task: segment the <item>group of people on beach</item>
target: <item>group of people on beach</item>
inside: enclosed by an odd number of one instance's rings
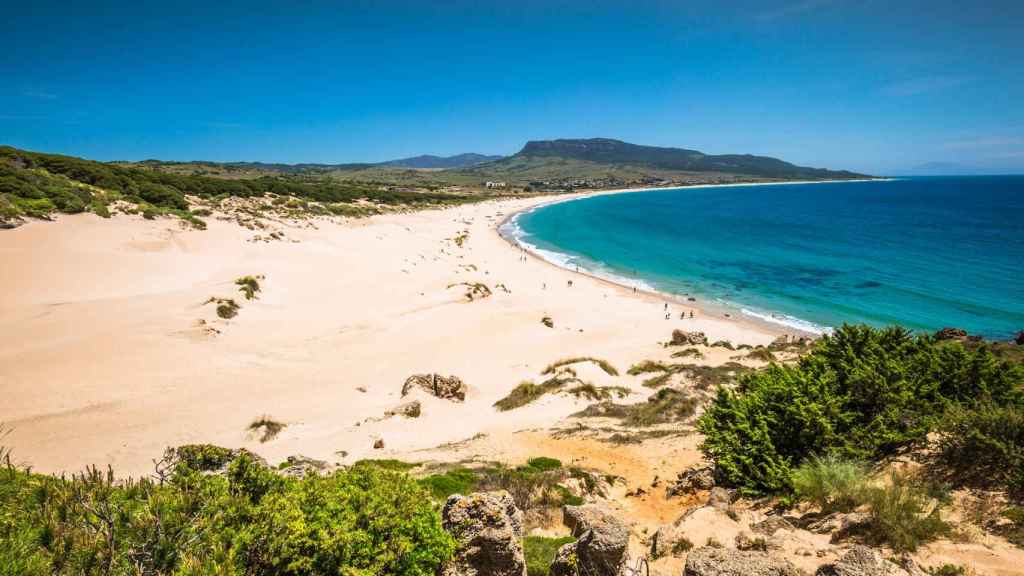
[[[671,312],[669,312],[669,303],[665,301],[664,305],[665,319],[670,321],[671,317]],[[679,316],[681,320],[687,318],[687,311],[681,311]],[[692,309],[689,312],[689,318],[694,318],[694,313]],[[634,286],[634,293],[636,289]]]

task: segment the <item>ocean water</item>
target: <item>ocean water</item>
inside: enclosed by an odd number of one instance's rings
[[[551,261],[567,266],[578,266],[599,275],[677,295],[688,295],[743,314],[819,333],[844,323],[897,324],[927,332],[951,325],[991,338],[1008,339],[1024,328],[1024,176],[905,178],[883,181],[720,187],[693,187],[596,196],[551,204],[521,214],[504,225],[503,231]]]

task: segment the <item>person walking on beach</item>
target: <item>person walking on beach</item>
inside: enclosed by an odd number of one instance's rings
[[[691,319],[694,318],[694,314],[692,309],[689,314],[689,316]]]

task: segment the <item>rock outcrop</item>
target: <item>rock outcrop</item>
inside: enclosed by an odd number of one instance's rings
[[[413,401],[402,403],[384,412],[384,417],[388,418],[399,415],[409,418],[418,418],[421,414],[421,403],[417,400],[413,400]]]
[[[738,550],[712,547],[703,547],[691,551],[687,556],[683,576],[801,576],[802,572],[787,560],[775,557],[763,552],[743,551]]]
[[[926,572],[919,567],[908,557],[903,557],[899,564],[885,559],[876,550],[863,546],[855,546],[835,563],[822,565],[816,572],[814,576],[926,576]]]
[[[1024,346],[1024,330],[1018,332],[1016,336],[1014,341],[1017,345]]]
[[[692,494],[698,491],[706,490],[710,490],[715,487],[714,468],[711,464],[688,469],[678,474],[676,480],[667,487],[666,492],[667,497],[682,495]]]
[[[750,525],[750,528],[753,532],[767,536],[772,536],[777,531],[782,530],[795,531],[794,525],[785,518],[780,516],[772,516],[764,520]]]
[[[318,474],[331,466],[327,462],[300,455],[288,456],[283,467],[280,468],[279,474],[286,476],[297,478],[301,478],[311,473]]]
[[[403,397],[415,389],[419,388],[436,397],[456,401],[464,401],[467,390],[467,385],[454,375],[446,377],[436,374],[416,374],[411,376],[405,381],[401,393]]]
[[[962,329],[949,327],[945,327],[937,331],[934,336],[936,340],[961,340],[965,339],[969,336],[966,331]]]
[[[563,511],[563,517],[566,524],[577,538],[576,542],[564,545],[558,551],[550,567],[550,576],[575,576],[579,574],[586,574],[590,576],[617,576],[621,574],[626,563],[626,554],[629,538],[629,528],[605,506],[594,504],[587,504],[580,506],[566,506]]]
[[[691,332],[675,329],[672,333],[672,337],[670,341],[670,345],[707,345],[708,341],[707,336],[702,332],[695,331]]]
[[[442,522],[444,529],[452,535],[458,544],[458,549],[454,557],[442,570],[441,576],[526,576],[526,566],[522,543],[523,529],[522,512],[516,507],[512,498],[507,491],[474,493],[467,496],[455,495],[449,497],[442,511]]]

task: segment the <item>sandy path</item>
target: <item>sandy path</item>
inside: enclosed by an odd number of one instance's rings
[[[565,356],[590,355],[606,358],[623,369],[650,355],[675,327],[703,330],[712,338],[763,344],[775,337],[770,329],[711,318],[664,320],[661,300],[527,259],[494,232],[507,214],[543,201],[537,198],[479,204],[444,210],[382,216],[352,224],[324,223],[286,230],[293,242],[248,242],[255,232],[212,219],[208,231],[181,231],[173,220],[148,221],[123,215],[107,221],[88,214],[63,217],[57,223],[33,222],[0,235],[0,394],[0,420],[11,432],[5,441],[20,459],[46,472],[75,471],[89,464],[110,464],[121,474],[144,474],[166,446],[199,441],[251,448],[274,462],[296,453],[342,463],[362,457],[400,454],[485,433],[499,434],[553,423],[579,408],[577,401],[559,395],[515,411],[499,413],[490,406],[523,379],[535,378],[544,365]],[[425,397],[422,417],[364,423],[400,401],[400,386],[408,375],[424,371],[458,375],[471,386],[465,404]],[[277,439],[262,445],[246,435],[247,424],[264,413],[289,424]],[[246,303],[231,281],[245,274],[265,274],[261,298]],[[237,319],[217,320],[213,305],[202,305],[210,296],[233,297],[243,304]],[[490,298],[469,302],[452,282],[485,282],[494,292]],[[467,229],[469,236],[461,248],[451,240]],[[541,325],[543,315],[555,318],[554,330]],[[371,448],[378,437],[385,441],[384,451]]]

